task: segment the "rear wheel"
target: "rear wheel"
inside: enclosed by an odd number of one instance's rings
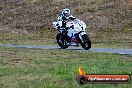
[[[59,46],[63,49],[69,48],[68,47],[68,45],[66,45],[67,43],[66,39],[64,38],[62,34],[58,33],[60,34],[57,34],[56,39]]]

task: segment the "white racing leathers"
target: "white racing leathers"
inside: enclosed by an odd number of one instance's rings
[[[65,17],[65,18],[67,21],[69,17],[76,18],[75,17],[71,15],[68,17],[64,16],[62,14],[58,16],[60,17],[57,18],[57,21],[63,21],[64,20],[63,17]]]

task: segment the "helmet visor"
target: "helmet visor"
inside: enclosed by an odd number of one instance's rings
[[[65,10],[63,13],[64,16],[70,16],[70,11],[69,10]]]
[[[64,13],[64,16],[69,17],[71,15],[68,13]]]

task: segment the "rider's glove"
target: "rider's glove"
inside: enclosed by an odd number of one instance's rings
[[[66,18],[66,17],[63,16],[62,19],[64,21],[68,20]]]
[[[71,16],[67,19],[72,20],[77,19],[75,17]]]

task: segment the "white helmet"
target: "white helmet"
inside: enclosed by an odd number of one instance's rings
[[[70,16],[70,9],[66,8],[64,10],[63,8],[62,15],[65,16]]]

